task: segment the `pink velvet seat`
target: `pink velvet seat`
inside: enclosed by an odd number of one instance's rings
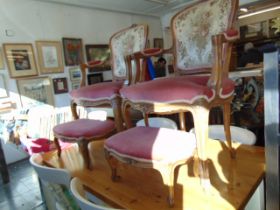
[[[70,92],[70,96],[71,98],[75,98],[76,101],[95,101],[106,100],[110,100],[114,98],[119,97],[119,91],[123,85],[123,82],[117,81],[113,82],[108,82],[98,83],[94,85],[91,85],[79,88]]]
[[[58,156],[62,155],[61,154],[61,150],[58,139],[64,142],[78,143],[79,147],[84,159],[86,167],[90,169],[90,161],[88,149],[88,142],[96,140],[101,140],[107,137],[112,134],[115,130],[115,123],[111,120],[102,121],[98,120],[82,119],[77,120],[57,125],[53,129],[54,135],[55,137],[54,141],[58,150]]]
[[[125,87],[120,90],[121,96],[124,98],[128,98],[132,103],[139,102],[150,102],[154,103],[158,102],[165,103],[193,103],[195,100],[204,99],[210,102],[215,98],[216,92],[210,87],[206,85],[210,77],[205,76],[197,77],[180,76],[180,77],[165,78],[138,84],[129,87]],[[225,78],[222,82],[221,90],[219,94],[221,98],[225,98],[232,95],[234,91],[235,84],[231,79]]]
[[[170,206],[174,206],[174,171],[177,166],[186,162],[193,156],[196,146],[195,136],[187,132],[163,128],[141,127],[135,127],[119,133],[106,140],[104,145],[106,157],[112,169],[112,179],[117,180],[117,169],[116,158],[122,162],[145,168],[148,167],[158,170],[161,174],[165,184],[169,187],[169,196],[168,198]]]

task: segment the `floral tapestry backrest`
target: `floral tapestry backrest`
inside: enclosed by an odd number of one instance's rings
[[[123,80],[127,78],[126,64],[125,63],[124,56],[138,51],[142,51],[145,47],[147,39],[147,26],[145,25],[136,25],[129,28],[123,30],[113,35],[110,40],[111,56],[112,67],[113,77],[114,80]]]
[[[235,8],[236,0],[205,0],[188,7],[176,15],[172,18],[172,28],[175,41],[174,46],[175,54],[175,68],[185,72],[200,68],[210,68],[213,62],[212,43],[211,39],[213,35],[216,35],[224,32],[228,29],[232,27],[233,18],[232,17],[235,12]]]

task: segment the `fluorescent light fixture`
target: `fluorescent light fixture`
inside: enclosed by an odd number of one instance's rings
[[[280,9],[280,5],[278,6],[277,6],[265,9],[250,13],[242,15],[239,16],[238,19],[241,19],[255,15],[267,12],[275,10]]]
[[[248,12],[248,9],[244,7],[239,9],[241,10],[240,11],[244,12]]]

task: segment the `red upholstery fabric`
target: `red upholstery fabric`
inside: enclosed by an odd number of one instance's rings
[[[98,120],[83,119],[79,119],[77,120],[65,123],[58,125],[53,128],[54,135],[63,141],[76,141],[80,139],[89,139],[104,136],[109,133],[113,131],[115,129],[115,125],[113,121],[111,120],[102,121]]]
[[[182,76],[180,77],[175,77],[160,79],[125,87],[120,90],[121,96],[130,100],[134,102],[163,103],[181,102],[192,103],[196,100],[202,98],[206,99],[207,101],[211,101],[214,97],[216,93],[211,88],[207,87],[207,84],[209,77],[205,76]],[[232,94],[234,90],[234,82],[229,79],[223,80],[222,98]]]
[[[47,152],[55,149],[56,148],[53,141],[51,141],[48,139],[42,138],[34,139],[24,138],[26,139],[21,139],[21,143],[23,146],[26,152],[30,155],[35,154],[33,153],[38,153]],[[62,142],[60,145],[61,149],[63,149],[72,145],[71,143],[67,143]]]
[[[105,99],[111,99],[119,95],[119,91],[123,84],[123,82],[122,81],[118,81],[116,82],[104,82],[91,85],[87,86],[74,90],[70,92],[70,96],[74,99],[92,101],[97,101]]]
[[[162,161],[168,163],[188,158],[193,155],[194,150],[196,147],[196,142],[195,137],[193,134],[182,131],[175,130],[164,128],[142,127],[134,127],[134,128],[126,130],[111,137],[105,141],[104,147],[108,150],[118,154],[123,157],[128,157],[132,159],[144,161]]]

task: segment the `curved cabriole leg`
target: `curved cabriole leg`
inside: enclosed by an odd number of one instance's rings
[[[231,158],[233,158],[233,160],[236,156],[236,152],[234,148],[232,146],[231,134],[230,127],[230,115],[231,110],[230,103],[225,103],[227,104],[224,104],[223,108],[224,124],[224,130],[226,138],[228,149],[229,147]]]
[[[201,106],[198,106],[194,107],[192,112],[194,121],[196,138],[197,142],[197,150],[200,164],[199,165],[199,171],[201,184],[203,188],[207,191],[210,187],[209,170],[207,160],[207,149],[206,151],[207,146],[206,146],[208,139],[208,133],[209,113],[209,109],[205,107]]]
[[[77,105],[72,99],[71,104],[71,108],[72,116],[73,116],[75,120],[79,119],[79,117],[77,111]]]
[[[117,98],[112,99],[111,104],[113,109],[115,121],[116,128],[118,132],[123,131],[124,129],[123,121],[122,117],[121,106],[121,98],[119,97],[115,97]]]
[[[126,102],[128,101],[123,101],[122,105],[121,107],[124,121],[127,129],[128,129],[133,127],[132,122],[130,116],[130,105]]]
[[[111,178],[113,182],[114,180],[114,182],[119,180],[120,178],[121,177],[117,175],[117,172],[118,160],[109,154],[111,153],[105,149],[104,148],[105,156],[105,157],[111,169]]]
[[[59,142],[57,137],[54,137],[54,143],[57,149],[58,158],[59,157],[61,156],[61,150]]]
[[[82,140],[78,141],[78,143],[79,149],[83,157],[84,162],[85,166],[87,169],[91,169],[90,156],[89,157],[88,145],[88,141],[86,140]]]
[[[173,207],[174,205],[174,172],[175,166],[171,165],[167,165],[157,168],[157,169],[161,174],[164,184],[167,185],[168,189],[168,202],[170,207]]]

